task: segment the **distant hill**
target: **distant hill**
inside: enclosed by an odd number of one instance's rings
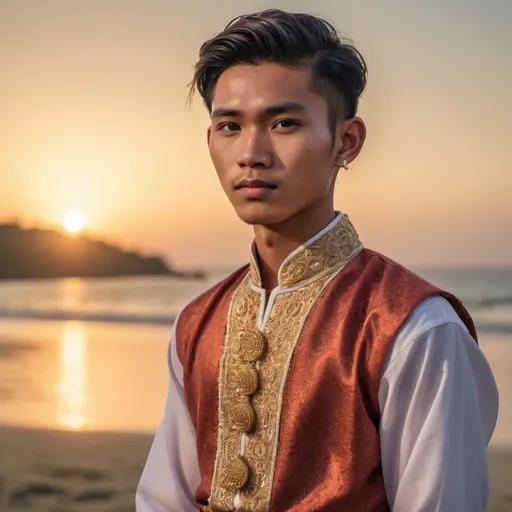
[[[25,229],[16,224],[0,224],[0,279],[50,278],[71,277],[100,277],[146,275],[167,275],[191,278],[203,278],[202,272],[179,272],[169,267],[162,258],[154,256],[145,256],[135,252],[125,251],[113,245],[84,236],[70,237],[56,231],[39,229]]]

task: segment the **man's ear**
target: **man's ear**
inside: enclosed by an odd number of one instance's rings
[[[366,127],[362,119],[358,117],[354,117],[345,121],[338,126],[336,137],[340,137],[340,149],[335,158],[334,165],[339,168],[343,167],[353,161],[359,154],[363,146],[366,136]]]

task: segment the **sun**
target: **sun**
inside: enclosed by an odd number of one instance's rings
[[[83,214],[76,210],[70,210],[65,213],[63,220],[63,225],[66,230],[71,233],[76,233],[80,232],[83,228],[85,224],[85,220]]]

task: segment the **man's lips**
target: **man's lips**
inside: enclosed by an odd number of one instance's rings
[[[240,194],[247,200],[255,200],[264,201],[271,198],[277,188],[277,185],[262,180],[258,180],[245,180],[238,182],[235,186],[236,192]]]
[[[253,179],[255,180],[242,180],[235,185],[236,190],[245,188],[250,189],[259,189],[263,188],[272,189],[276,189],[277,185],[261,180]]]

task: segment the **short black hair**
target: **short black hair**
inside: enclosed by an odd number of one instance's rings
[[[198,61],[195,66],[193,79],[190,85],[190,99],[196,88],[211,113],[213,93],[219,77],[226,69],[239,64],[258,64],[269,62],[290,66],[309,65],[312,72],[312,90],[324,97],[328,105],[331,125],[335,125],[340,116],[347,119],[356,116],[359,99],[366,86],[367,68],[364,58],[349,40],[342,38],[332,24],[325,20],[309,14],[291,13],[276,9],[270,9],[258,13],[243,15],[232,20],[222,32],[203,43],[200,49]]]

